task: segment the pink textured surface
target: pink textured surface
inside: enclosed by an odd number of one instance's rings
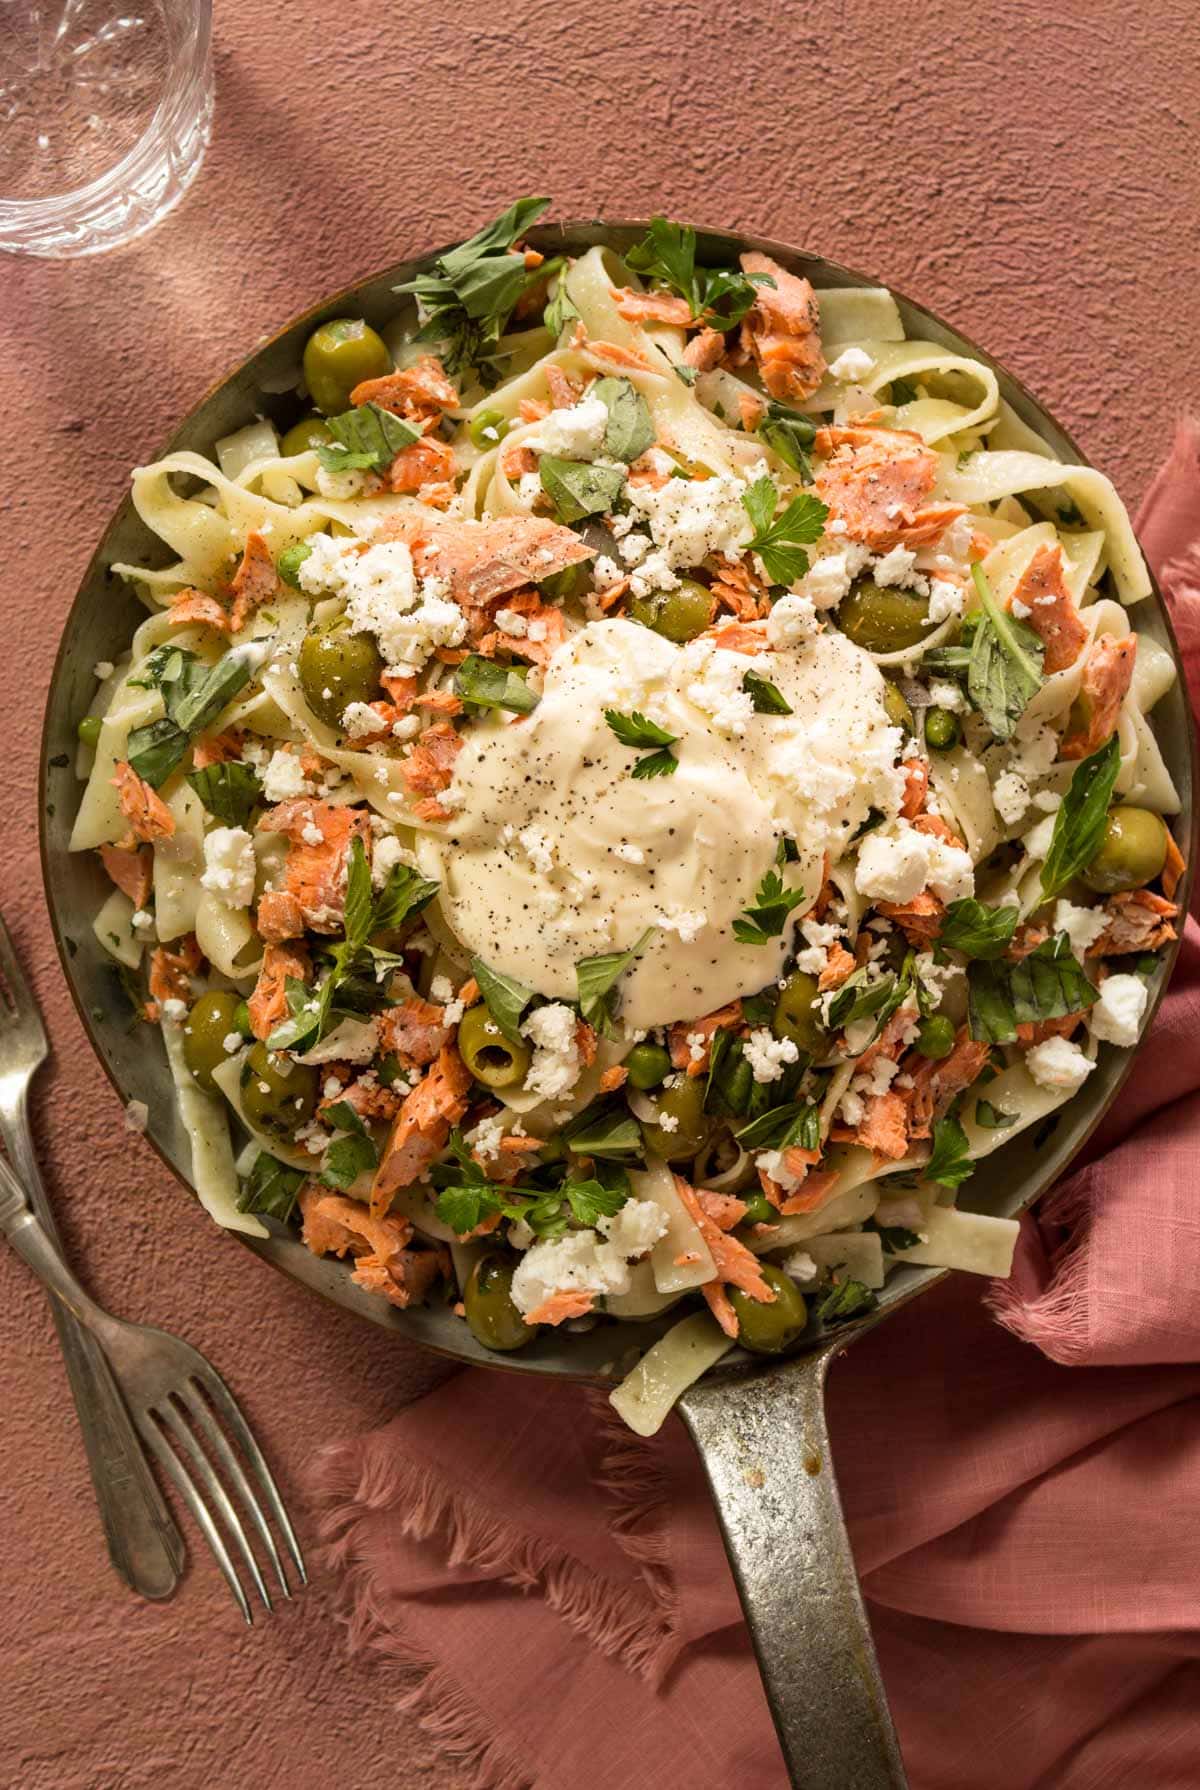
[[[874,272],[954,319],[1033,385],[1132,501],[1141,493],[1187,395],[1200,319],[1193,250],[1200,32],[1192,6],[1163,0],[1147,25],[1116,0],[1054,11],[1027,0],[937,10],[901,0],[882,17],[872,0],[715,8],[686,1],[578,6],[518,0],[500,15],[448,5],[331,12],[313,0],[278,9],[250,0],[217,10],[218,124],[205,171],[180,209],[152,236],[109,257],[77,263],[2,262],[0,312],[5,426],[0,435],[0,484],[7,510],[4,551],[6,828],[0,895],[51,1021],[56,1057],[41,1086],[40,1127],[69,1246],[101,1300],[186,1334],[230,1377],[286,1482],[322,1438],[379,1421],[437,1372],[418,1354],[296,1293],[192,1212],[147,1148],[132,1144],[60,986],[39,890],[33,793],[42,701],[62,616],[125,478],[214,380],[291,313],[397,256],[462,234],[521,191],[553,191],[561,214],[666,210],[722,225],[754,227]],[[139,1608],[108,1572],[45,1301],[15,1262],[1,1255],[0,1346],[5,1357],[5,1543],[0,1571],[0,1778],[29,1790],[205,1790],[257,1781],[295,1786],[455,1785],[456,1775],[390,1717],[386,1685],[343,1667],[317,1591],[248,1634],[203,1550],[171,1605]]]

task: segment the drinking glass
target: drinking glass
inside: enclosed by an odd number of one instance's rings
[[[0,250],[62,259],[100,252],[128,241],[152,227],[179,201],[197,174],[208,139],[212,115],[211,0],[15,0],[0,0]]]

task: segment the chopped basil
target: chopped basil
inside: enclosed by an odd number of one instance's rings
[[[576,963],[577,998],[582,1018],[606,1035],[610,1035],[616,1000],[616,983],[646,947],[656,928],[648,927],[628,950],[604,953]]]
[[[829,509],[821,500],[806,492],[797,493],[776,519],[778,492],[773,480],[765,476],[756,480],[743,492],[741,500],[755,528],[755,533],[743,550],[759,554],[768,578],[774,584],[791,585],[808,570],[808,557],[805,546],[819,540]]]
[[[1056,813],[1051,844],[1041,871],[1042,893],[1048,899],[1055,895],[1090,862],[1103,841],[1109,805],[1122,761],[1119,737],[1114,733],[1104,746],[1077,766],[1068,789]]]
[[[752,671],[748,671],[743,675],[742,690],[751,697],[755,712],[779,715],[790,715],[794,712],[775,684]]]
[[[455,680],[455,691],[468,706],[479,708],[499,708],[518,713],[529,713],[538,705],[539,697],[527,684],[524,672],[471,653],[459,666]]]
[[[875,1309],[878,1302],[875,1294],[862,1283],[848,1278],[830,1290],[816,1305],[815,1315],[819,1323],[826,1325],[849,1321],[865,1315]]]
[[[793,1103],[770,1110],[734,1132],[737,1142],[745,1149],[784,1149],[796,1145],[813,1152],[820,1147],[819,1109],[811,1103]]]
[[[1044,644],[1033,629],[997,607],[979,563],[972,566],[972,575],[983,611],[972,627],[966,685],[969,700],[983,717],[996,741],[1008,741],[1030,700],[1043,683]]]
[[[236,1202],[238,1211],[265,1214],[285,1223],[292,1218],[300,1190],[306,1179],[304,1173],[282,1163],[264,1151],[259,1151],[243,1183]]]
[[[981,1097],[976,1100],[974,1116],[976,1124],[985,1129],[1007,1129],[1016,1122],[1016,1115],[1004,1112],[985,1098]]]
[[[326,419],[326,425],[334,439],[334,444],[320,444],[317,449],[319,461],[325,470],[334,474],[354,470],[369,470],[387,468],[401,451],[421,438],[421,431],[390,412],[370,402]]]
[[[575,523],[590,515],[607,513],[612,509],[624,485],[625,474],[623,469],[567,459],[542,453],[539,466],[542,487],[554,504],[558,519],[565,524]]]
[[[565,274],[560,274],[557,280],[554,294],[545,307],[543,314],[543,325],[557,341],[567,326],[579,319],[580,313],[567,292]]]
[[[248,682],[261,661],[257,642],[230,650],[211,667],[202,667],[192,654],[177,648],[160,649],[147,660],[145,683],[161,689],[167,715],[131,731],[128,737],[128,761],[136,773],[153,788],[159,788],[184,757],[193,738],[203,732]]]
[[[767,401],[765,414],[756,431],[758,437],[807,483],[811,478],[811,466],[808,455],[815,439],[816,428],[811,419],[777,400],[772,399]]]
[[[867,965],[851,973],[839,987],[828,1005],[826,1022],[831,1030],[843,1029],[855,1021],[877,1012],[894,994],[896,978],[888,973],[873,980]]]
[[[642,1150],[641,1132],[636,1120],[624,1106],[605,1106],[601,1103],[595,1103],[574,1119],[562,1133],[563,1141],[571,1152],[603,1159],[617,1159],[640,1155]]]
[[[437,893],[440,886],[439,882],[422,878],[416,870],[406,865],[395,865],[389,875],[387,881],[375,901],[370,929],[372,933],[395,930],[411,915],[421,911]]]
[[[522,1043],[520,1020],[533,997],[533,991],[515,980],[493,970],[479,957],[472,957],[471,969],[490,1014],[504,1036],[514,1043]]]
[[[598,380],[589,390],[588,397],[603,402],[609,414],[603,444],[604,455],[609,459],[632,463],[654,443],[655,430],[645,399],[627,378],[605,377]]]
[[[1013,905],[991,908],[973,898],[965,898],[949,903],[938,940],[940,946],[952,948],[973,959],[995,959],[1003,956],[1012,939],[1020,914],[1019,908]]]
[[[1016,1041],[1018,1026],[1066,1016],[1093,1005],[1098,993],[1072,952],[1068,935],[1061,931],[1019,962],[974,961],[968,966],[969,1022],[972,1038],[992,1043],[1003,1044]]]
[[[244,827],[252,811],[262,796],[262,784],[252,765],[236,761],[210,764],[201,770],[187,773],[186,781],[195,792],[208,812],[228,827]]]

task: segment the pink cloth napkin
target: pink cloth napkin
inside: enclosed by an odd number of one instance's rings
[[[1083,1162],[1024,1223],[1014,1277],[1004,1286],[955,1277],[855,1345],[834,1370],[829,1387],[834,1454],[854,1549],[913,1790],[1196,1790],[1200,1777],[1200,925],[1190,916],[1177,975],[1126,1089]],[[677,1421],[650,1443],[624,1432],[598,1393],[472,1369],[374,1432],[326,1449],[313,1475],[351,1649],[385,1662],[379,1696],[457,1764],[470,1790],[681,1790],[734,1785],[783,1790],[787,1781],[697,1459]],[[1200,689],[1200,430],[1184,425],[1138,516],[1139,532],[1168,594],[1195,697]]]

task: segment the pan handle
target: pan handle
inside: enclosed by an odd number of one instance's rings
[[[906,1790],[907,1783],[851,1552],[830,1454],[824,1403],[825,1375],[839,1343],[759,1374],[703,1379],[685,1392],[677,1407],[702,1458],[791,1781],[798,1790]]]

